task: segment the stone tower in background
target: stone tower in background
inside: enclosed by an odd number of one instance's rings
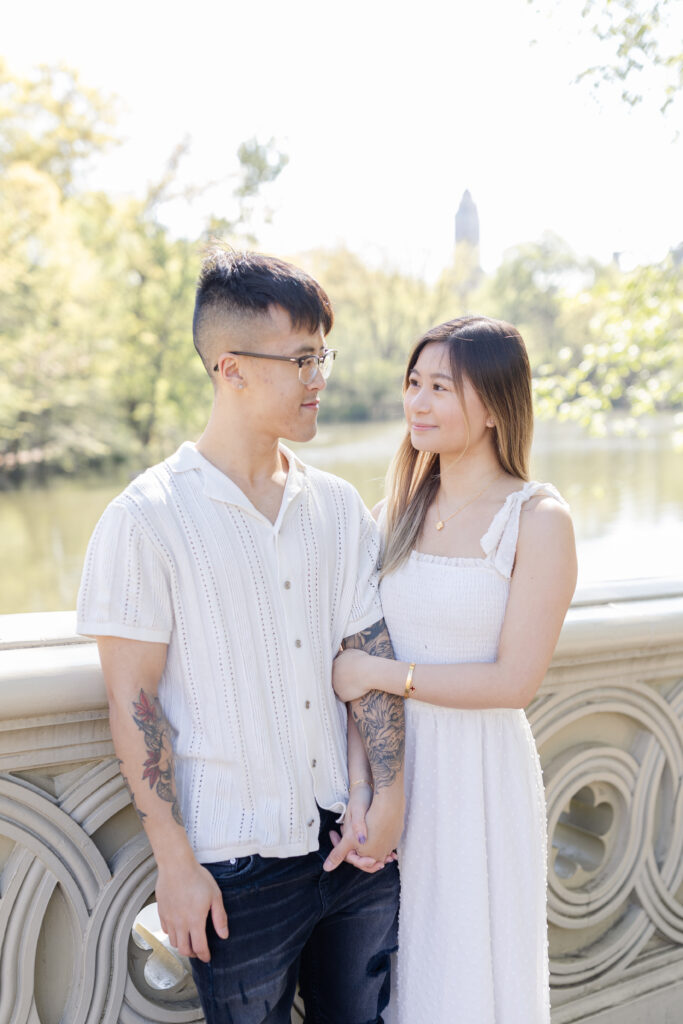
[[[479,221],[478,212],[469,190],[465,190],[455,217],[455,242],[456,246],[463,241],[478,249],[479,243]]]
[[[452,272],[452,290],[457,299],[459,314],[469,310],[471,299],[481,281],[483,274],[480,264],[479,240],[480,236],[478,211],[469,190],[465,190],[455,216],[455,245]]]

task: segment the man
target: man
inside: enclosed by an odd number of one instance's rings
[[[279,439],[301,441],[315,436],[318,405],[336,353],[324,347],[334,317],[325,291],[304,272],[272,258],[214,248],[206,255],[199,278],[193,325],[194,343],[214,386],[214,401],[206,428],[196,445],[186,443],[169,459],[140,476],[107,508],[90,541],[79,596],[79,631],[97,638],[109,700],[113,743],[158,864],[157,902],[162,925],[180,954],[189,955],[208,1024],[284,1024],[289,1018],[298,976],[309,1022],[364,1024],[379,1021],[388,997],[389,952],[396,946],[397,866],[391,855],[402,829],[404,720],[401,700],[373,692],[354,705],[348,740],[361,778],[347,778],[345,710],[333,696],[330,665],[341,643],[392,656],[376,590],[377,541],[374,525],[355,490],[342,480],[306,466]],[[345,824],[341,841],[334,831],[347,805],[350,783],[360,797],[372,780],[375,794],[364,827]]]

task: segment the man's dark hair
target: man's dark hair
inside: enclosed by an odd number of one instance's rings
[[[193,342],[207,370],[211,376],[210,355],[203,344],[204,325],[224,315],[235,318],[265,315],[271,306],[276,305],[287,311],[294,330],[307,329],[312,335],[321,328],[325,336],[331,330],[334,318],[330,300],[320,285],[306,272],[277,258],[247,251],[236,251],[219,244],[213,244],[206,252],[202,261],[197,287],[193,320]]]

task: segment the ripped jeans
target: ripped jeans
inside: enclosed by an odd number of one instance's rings
[[[306,1009],[306,1024],[380,1024],[390,993],[390,953],[396,949],[399,884],[397,863],[391,863],[372,876],[345,863],[329,874],[321,869],[330,848],[329,830],[338,830],[332,813],[322,810],[319,851],[286,859],[252,856],[206,865],[220,886],[228,916],[230,933],[227,941],[217,937],[209,917],[206,930],[212,959],[207,965],[194,958],[191,963],[207,1024],[289,1024],[297,978]]]

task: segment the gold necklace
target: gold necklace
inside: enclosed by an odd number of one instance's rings
[[[437,517],[437,521],[435,527],[437,531],[441,531],[447,522],[458,514],[475,501],[489,489],[501,474],[497,474],[495,478],[489,482],[489,484],[467,501],[456,509],[456,510],[444,519],[441,520],[438,503],[438,493],[435,497],[435,502]]]

